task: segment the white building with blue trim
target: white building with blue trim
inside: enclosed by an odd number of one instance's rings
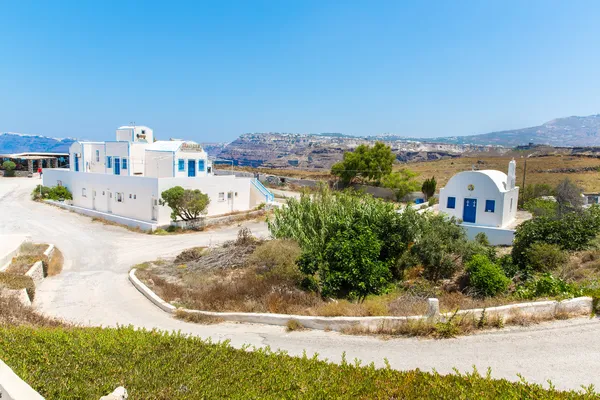
[[[130,225],[156,228],[170,223],[170,209],[159,202],[163,191],[175,186],[181,186],[187,189],[199,189],[211,199],[207,212],[208,217],[234,212],[251,210],[261,203],[273,202],[273,194],[254,178],[238,178],[232,175],[215,176],[207,154],[200,145],[194,142],[181,140],[155,141],[152,129],[144,126],[121,126],[116,131],[116,140],[103,142],[78,141],[72,144],[69,151],[70,169],[44,169],[43,180],[45,186],[64,185],[73,193],[72,205],[91,215],[95,213],[113,220],[123,218],[121,222]]]
[[[493,244],[511,244],[512,240],[508,243],[499,243],[494,237],[502,234],[501,230],[509,231],[514,234],[513,230],[508,228],[515,222],[517,211],[519,189],[516,185],[516,164],[513,159],[509,164],[508,174],[495,170],[477,170],[460,172],[452,177],[448,182],[445,187],[440,190],[439,201],[439,211],[456,218],[466,229],[470,237],[479,232],[484,232]]]

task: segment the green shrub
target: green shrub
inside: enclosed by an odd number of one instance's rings
[[[2,165],[2,169],[4,170],[4,176],[7,177],[13,177],[15,176],[15,172],[16,164],[13,162],[9,160],[5,161],[4,161]]]
[[[49,194],[51,190],[51,188],[41,185],[37,185],[35,189],[32,191],[31,195],[31,199],[35,201],[39,201],[40,200],[49,198]]]
[[[32,191],[31,196],[32,200],[36,200],[37,201],[43,199],[48,199],[57,201],[62,200],[72,200],[72,195],[70,191],[64,186],[47,187],[41,185],[37,185],[35,189]]]
[[[466,270],[468,274],[470,287],[474,289],[477,294],[481,296],[494,296],[503,292],[506,290],[510,281],[505,275],[502,269],[497,265],[493,263],[486,257],[482,255],[475,255],[467,264]]]
[[[583,291],[576,286],[568,283],[561,279],[555,277],[549,273],[545,273],[533,277],[517,288],[515,292],[515,296],[525,299],[531,299],[539,297],[577,297],[583,295]]]
[[[299,284],[302,280],[304,276],[298,268],[297,261],[301,254],[301,249],[295,241],[284,239],[274,239],[260,244],[248,258],[248,263],[263,269],[265,274],[276,276],[277,278]]]
[[[68,328],[18,327],[2,326],[0,330],[0,357],[18,375],[47,399],[96,399],[113,391],[116,386],[124,385],[132,399],[292,399],[450,399],[566,399],[593,398],[594,393],[582,394],[545,389],[541,385],[493,379],[478,373],[441,375],[435,372],[405,371],[348,363],[344,356],[340,365],[320,360],[316,357],[291,357],[281,352],[273,352],[268,349],[233,349],[228,342],[213,343],[194,336],[156,331],[136,330],[131,327],[109,328]]]
[[[517,227],[513,244],[512,254],[513,260],[524,271],[527,267],[527,262],[526,251],[530,248],[533,243],[541,242],[558,245],[562,250],[581,250],[587,247],[595,238],[600,228],[600,207],[595,205],[580,212],[567,213],[560,218],[554,219],[543,217],[534,218],[524,222]]]
[[[437,183],[434,176],[433,178],[427,179],[425,180],[422,185],[421,190],[424,195],[425,195],[427,200],[428,200],[435,194]]]
[[[534,243],[526,250],[525,255],[527,260],[527,264],[533,271],[540,272],[546,272],[555,270],[567,263],[569,257],[567,253],[560,248],[560,246],[553,244],[538,242],[540,243]]]
[[[439,200],[437,197],[433,197],[433,196],[428,199],[428,204],[430,207],[436,204],[438,204]]]
[[[519,268],[513,262],[511,254],[506,254],[498,258],[497,262],[498,264],[502,269],[507,277],[512,279],[514,277],[519,273]]]
[[[531,212],[534,216],[539,217],[555,217],[558,213],[558,203],[554,200],[548,200],[539,198],[527,200],[523,206],[524,210]]]

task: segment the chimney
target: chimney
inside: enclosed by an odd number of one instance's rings
[[[516,163],[514,159],[514,157],[509,163],[508,171],[507,186],[507,190],[511,190],[515,188],[516,178]]]

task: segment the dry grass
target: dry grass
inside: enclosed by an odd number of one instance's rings
[[[216,324],[220,323],[224,321],[223,319],[215,316],[198,313],[187,312],[182,310],[176,310],[175,314],[175,318],[188,322],[200,324]]]
[[[47,266],[47,257],[44,255],[44,251],[48,248],[47,244],[24,243],[20,247],[18,256],[14,257],[13,258],[10,265],[6,270],[6,272],[15,274],[24,275],[32,266],[32,265],[38,261],[43,261]]]
[[[0,326],[6,326],[23,325],[41,327],[49,327],[66,326],[67,324],[62,321],[46,317],[38,313],[31,307],[23,305],[15,298],[11,296],[7,296],[0,286]]]
[[[102,225],[113,226],[123,228],[136,233],[149,233],[137,227],[132,227],[112,221],[99,217],[92,217],[92,222],[98,222],[104,224]]]
[[[52,256],[51,260],[48,262],[47,271],[46,271],[48,276],[54,276],[60,274],[62,271],[64,263],[64,257],[62,253],[59,249],[55,247]]]
[[[600,180],[596,171],[554,173],[543,171],[565,168],[571,168],[575,169],[589,167],[600,167],[600,159],[592,157],[579,157],[555,155],[540,157],[532,157],[527,159],[527,165],[526,184],[546,183],[554,187],[561,181],[568,177],[587,192],[600,192]],[[472,165],[476,165],[480,169],[494,169],[502,171],[507,171],[508,163],[512,158],[511,156],[498,157],[483,156],[479,157],[470,157],[404,164],[395,166],[395,169],[408,168],[418,173],[417,180],[421,181],[435,175],[439,188],[444,187],[450,177],[459,172],[471,170]],[[524,160],[516,157],[517,165],[517,183],[522,184]],[[481,160],[484,164],[477,164]]]
[[[305,330],[306,329],[298,320],[294,319],[291,319],[287,321],[286,326],[286,331],[288,332]]]

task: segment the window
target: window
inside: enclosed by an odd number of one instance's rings
[[[199,161],[198,159],[198,170],[200,171],[204,171],[205,169],[205,164],[204,160],[200,159]]]
[[[133,197],[134,201],[136,199],[136,195],[134,193]]]
[[[112,157],[108,156],[107,159],[107,163],[106,161],[107,168],[112,168]]]
[[[86,190],[86,188],[82,188],[82,197],[87,197]]]
[[[96,150],[96,162],[99,162],[100,158],[100,154],[99,150]]]
[[[57,180],[57,186],[63,186],[62,181],[61,180]]]
[[[485,208],[485,212],[495,213],[495,200],[486,200]]]
[[[129,194],[129,198],[132,199],[132,194]]]
[[[127,170],[127,160],[128,159],[124,158],[120,161],[122,161],[122,168],[123,170]]]
[[[104,196],[105,195],[105,191],[102,191],[102,195]]]
[[[456,201],[455,197],[448,197],[447,202],[447,208],[451,209],[455,209],[455,205]]]
[[[179,159],[178,162],[178,171],[180,171],[180,172],[185,170],[185,160],[183,159]]]
[[[232,192],[228,192],[227,195],[228,200],[231,200],[233,196],[232,197],[233,193]]]
[[[235,194],[235,197],[238,197],[238,192],[235,192],[234,196]]]
[[[225,199],[225,193],[223,192],[219,192],[218,197],[218,201],[224,201]]]
[[[119,202],[123,202],[123,193],[116,193],[116,201]]]

